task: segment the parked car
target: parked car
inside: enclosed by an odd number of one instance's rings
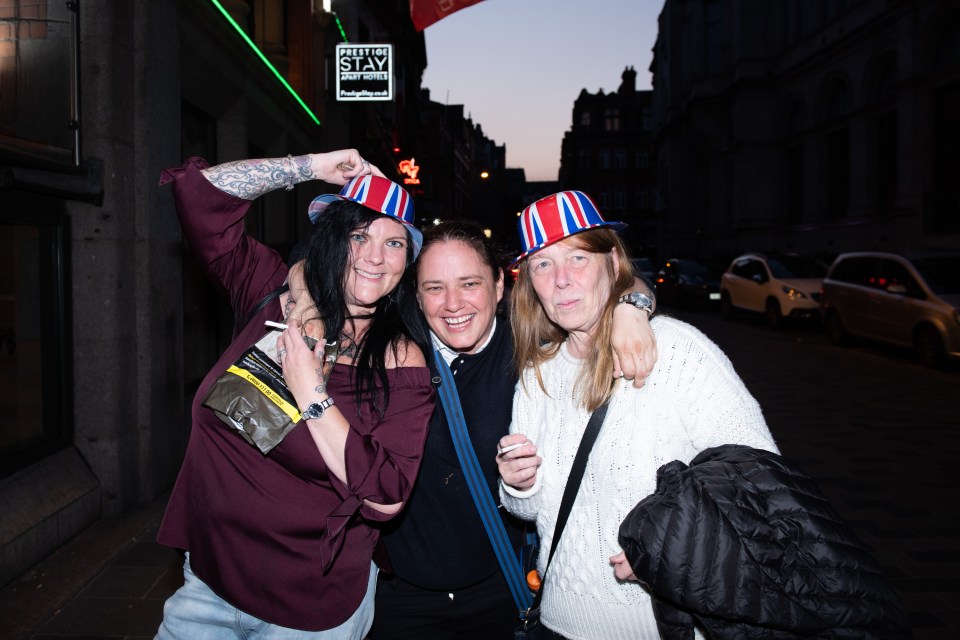
[[[678,306],[701,306],[720,303],[719,277],[705,265],[695,260],[673,258],[664,262],[662,267],[657,273],[655,281],[658,299],[667,305]]]
[[[833,344],[843,344],[851,335],[900,346],[912,347],[925,365],[939,367],[949,358],[960,359],[960,251],[918,252],[901,254],[877,252],[844,253],[837,257],[823,283],[821,310],[828,337]]]
[[[779,327],[786,318],[819,318],[819,306],[821,285],[828,268],[826,264],[811,256],[796,254],[772,254],[750,253],[735,258],[721,278],[720,288],[721,300],[721,310],[726,317],[731,318],[739,311],[764,313],[768,324],[772,327]]]

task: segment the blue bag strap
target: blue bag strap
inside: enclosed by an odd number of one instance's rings
[[[526,611],[533,600],[525,580],[520,562],[512,547],[496,505],[487,487],[474,449],[470,440],[453,375],[440,353],[434,352],[436,366],[441,378],[439,393],[455,448],[471,494],[514,600],[519,611]]]

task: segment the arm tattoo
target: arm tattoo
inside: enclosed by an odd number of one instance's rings
[[[295,184],[311,179],[312,175],[309,156],[304,156],[238,161],[221,164],[203,171],[204,176],[215,186],[226,193],[247,200],[252,200],[266,193],[283,187],[290,188]]]
[[[315,388],[315,392],[322,394],[326,391],[326,381],[324,377],[322,368],[317,368],[316,371],[318,378],[320,382]]]

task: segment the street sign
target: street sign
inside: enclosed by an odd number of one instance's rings
[[[336,100],[341,101],[388,101],[393,99],[393,44],[337,44],[336,49]]]

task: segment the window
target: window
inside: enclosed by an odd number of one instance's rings
[[[591,123],[591,115],[589,111],[583,111],[580,116],[580,122],[581,126],[585,127],[589,127]]]
[[[625,169],[627,164],[626,159],[626,151],[621,148],[617,148],[614,153],[614,169]]]
[[[828,21],[832,20],[838,17],[842,11],[846,10],[847,4],[847,0],[824,0],[823,4],[824,18]]]
[[[649,167],[649,154],[645,152],[637,152],[637,167],[644,169]]]
[[[765,267],[759,260],[751,258],[736,262],[731,270],[734,275],[751,280],[754,276],[759,276],[768,281]]]
[[[591,158],[588,151],[583,149],[579,149],[577,153],[577,165],[578,169],[584,170],[588,170],[592,168]]]
[[[605,170],[610,168],[610,153],[609,149],[601,149],[599,153],[599,169]]]
[[[876,271],[876,258],[869,258],[851,257],[839,261],[832,269],[829,275],[830,279],[855,284],[865,284],[868,278],[870,273]]]
[[[838,219],[845,216],[849,206],[850,172],[849,132],[845,127],[827,135],[826,141],[827,145],[826,171],[827,183],[827,213],[829,218]]]
[[[607,131],[620,131],[619,109],[605,109],[604,129]]]
[[[621,210],[626,209],[626,193],[622,190],[616,190],[614,193],[614,201],[613,205],[614,209]]]
[[[638,209],[645,210],[649,208],[649,194],[648,190],[644,189],[639,191],[638,196]]]
[[[880,262],[880,280],[877,284],[884,290],[888,292],[890,287],[902,287],[899,292],[912,297],[918,298],[923,296],[922,290],[915,278],[911,275],[906,267],[897,261],[883,258]],[[893,293],[897,292],[897,290],[890,292]]]
[[[796,224],[803,222],[806,191],[804,187],[805,183],[805,172],[804,149],[802,143],[789,147],[786,151],[787,177],[786,181],[787,189],[787,218],[789,223]]]
[[[704,67],[709,74],[717,73],[722,68],[723,62],[723,9],[721,0],[707,0],[704,6],[705,16],[705,44],[704,48],[705,62]]]
[[[79,164],[78,100],[76,58],[77,39],[74,3],[42,0],[6,0],[0,3],[0,156],[35,163],[71,166]]]
[[[66,313],[66,284],[63,216],[45,201],[29,196],[0,194],[0,384],[4,390],[0,397],[0,476],[7,475],[68,444],[70,440],[69,363],[65,349],[68,324]]]

